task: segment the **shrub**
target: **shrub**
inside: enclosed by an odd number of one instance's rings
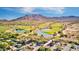
[[[42,46],[37,50],[40,51],[52,51],[50,50],[52,49],[48,48]]]

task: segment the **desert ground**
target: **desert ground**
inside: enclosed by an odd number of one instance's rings
[[[24,21],[18,20],[20,21],[15,21],[11,20],[13,21],[0,21],[0,51],[79,51],[79,21],[69,21],[51,20],[50,21],[46,20],[37,20],[39,21],[35,20]]]

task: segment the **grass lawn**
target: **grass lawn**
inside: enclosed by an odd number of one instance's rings
[[[0,32],[4,32],[10,28],[7,26],[0,26]]]
[[[43,30],[43,32],[49,34],[53,34],[59,31],[63,28],[63,25],[59,23],[55,23],[51,25],[52,28],[51,29],[47,29]]]
[[[32,26],[24,26],[18,25],[20,26],[16,26],[16,29],[20,29],[29,30],[33,30],[35,28]]]

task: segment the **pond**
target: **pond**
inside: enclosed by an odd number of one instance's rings
[[[20,29],[16,29],[17,34],[18,33],[22,33],[26,32],[26,30]]]
[[[39,36],[43,35],[45,38],[52,37],[54,36],[49,34],[48,34],[44,32],[41,30],[36,30],[36,32]]]

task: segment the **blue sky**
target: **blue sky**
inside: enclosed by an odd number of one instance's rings
[[[34,14],[38,14],[49,17],[53,17],[56,16],[54,17],[63,16],[79,16],[79,7],[0,7],[0,19],[9,19],[7,20],[13,19],[26,15]]]

